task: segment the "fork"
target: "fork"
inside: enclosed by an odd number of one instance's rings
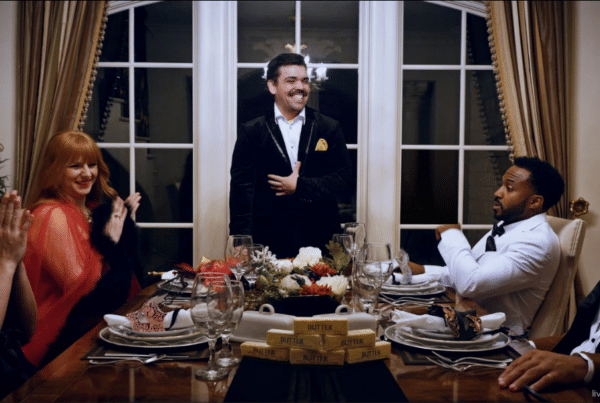
[[[450,364],[457,364],[467,362],[479,362],[493,364],[503,364],[501,363],[507,364],[513,361],[513,358],[501,359],[489,359],[478,357],[463,357],[453,360],[438,353],[432,350],[432,353],[438,357],[442,360]]]
[[[509,364],[505,363],[497,363],[495,364],[479,362],[467,362],[467,361],[459,363],[450,364],[440,360],[433,359],[429,357],[425,357],[430,361],[442,367],[460,372],[466,371],[468,369],[474,367],[479,367],[500,369],[504,368]]]
[[[168,355],[163,354],[161,355],[154,355],[148,358],[144,357],[135,357],[135,356],[119,358],[114,360],[106,360],[108,361],[100,360],[95,360],[93,359],[88,362],[91,364],[97,365],[110,364],[119,362],[132,361],[138,361],[144,364],[152,363],[163,359]]]

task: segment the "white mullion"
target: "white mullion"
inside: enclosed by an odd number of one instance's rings
[[[129,183],[130,193],[135,192],[135,148],[131,146],[135,143],[135,67],[134,69],[135,55],[134,48],[135,40],[134,36],[135,32],[135,14],[133,6],[129,11],[129,48],[128,50],[129,92],[129,154],[130,158],[129,163]]]
[[[118,148],[151,149],[194,149],[193,143],[131,143],[98,143],[99,148]]]
[[[150,223],[136,222],[136,226],[140,228],[164,228],[168,229],[177,228],[191,228],[195,227],[193,223]]]
[[[508,146],[502,145],[462,145],[464,146],[456,145],[437,145],[415,144],[402,145],[402,150],[457,150],[461,149],[472,151],[508,151]]]
[[[463,64],[453,65],[416,65],[403,65],[402,68],[404,70],[419,70],[417,71],[426,70],[460,70],[463,68]],[[493,66],[489,65],[469,65],[468,68],[470,70],[493,70]]]
[[[98,67],[126,68],[132,65],[138,68],[182,68],[193,68],[193,63],[173,63],[151,62],[99,62]]]
[[[463,225],[464,215],[464,203],[465,181],[465,151],[464,147],[465,143],[465,123],[466,101],[466,73],[465,69],[466,61],[466,13],[463,9],[461,13],[461,56],[460,54],[461,68],[459,74],[460,79],[459,88],[459,157],[458,162],[459,166],[458,173],[458,223]]]
[[[296,52],[297,54],[301,54],[301,1],[296,1],[295,4],[295,36]]]

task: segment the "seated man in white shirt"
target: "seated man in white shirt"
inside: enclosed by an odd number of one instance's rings
[[[600,281],[579,306],[576,316],[569,330],[551,351],[534,350],[513,361],[505,370],[498,380],[500,386],[515,392],[519,391],[525,385],[531,385],[532,390],[539,391],[553,384],[560,384],[567,385],[584,383],[596,386],[600,384]]]
[[[472,249],[458,224],[440,226],[436,231],[436,238],[440,241],[438,248],[447,266],[442,267],[409,263],[414,275],[425,272],[439,274],[443,285],[454,288],[460,296],[475,300],[489,312],[504,312],[507,318],[506,325],[518,335],[526,334],[536,312],[541,304],[554,277],[560,261],[560,248],[558,238],[547,222],[546,211],[558,201],[564,190],[564,182],[560,174],[551,165],[536,158],[519,157],[503,176],[503,184],[494,194],[494,218],[499,221],[499,233],[490,231]]]

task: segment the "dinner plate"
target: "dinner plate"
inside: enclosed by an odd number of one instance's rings
[[[415,292],[428,291],[437,287],[440,285],[439,282],[427,282],[422,284],[408,285],[401,285],[385,284],[382,286],[382,290],[396,291],[401,292]]]
[[[186,338],[192,337],[199,334],[199,330],[194,326],[186,328],[170,330],[162,332],[139,332],[124,326],[121,325],[117,326],[108,326],[109,331],[117,336],[133,340],[158,341],[167,341],[180,340]]]
[[[421,291],[410,291],[387,289],[381,289],[381,294],[397,297],[400,296],[429,296],[436,295],[442,293],[446,291],[445,287],[438,283],[437,285],[430,289]]]
[[[474,346],[491,343],[499,337],[500,333],[486,334],[479,335],[470,340],[457,340],[450,334],[450,338],[441,339],[436,337],[431,337],[431,333],[424,337],[419,331],[415,331],[416,329],[408,327],[398,327],[395,331],[405,337],[416,340],[418,342],[425,344],[438,344],[443,343],[444,345],[457,347]]]
[[[429,351],[433,350],[437,351],[454,352],[464,352],[469,353],[490,351],[503,348],[509,344],[511,340],[510,337],[502,333],[498,333],[499,335],[495,341],[480,345],[472,345],[468,346],[452,345],[445,342],[436,341],[436,343],[423,343],[415,339],[404,336],[404,335],[396,330],[403,326],[395,325],[388,327],[385,331],[385,335],[387,339],[408,346]]]
[[[176,278],[172,280],[167,280],[163,281],[158,284],[158,288],[169,292],[185,294],[191,294],[193,282],[193,279],[185,279],[185,286],[182,282],[180,278]]]
[[[140,340],[135,340],[130,338],[126,338],[111,332],[109,327],[104,327],[99,334],[99,338],[105,342],[114,345],[124,347],[147,348],[174,348],[194,346],[208,342],[207,338],[201,334],[189,335],[185,338],[178,340],[164,340],[164,339],[157,341],[148,340],[148,338],[143,338]]]
[[[425,329],[415,328],[411,328],[412,333],[418,336],[425,337],[436,340],[455,340],[454,336],[450,328],[445,328],[445,331],[440,331]],[[493,329],[484,328],[481,332],[487,333],[491,333]]]

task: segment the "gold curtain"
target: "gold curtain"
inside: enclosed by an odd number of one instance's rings
[[[563,1],[486,1],[489,36],[507,139],[514,152],[514,156],[536,156],[552,164],[561,174],[565,181],[565,194],[550,214],[568,219],[569,208],[568,183],[568,159],[566,119],[565,68],[563,11],[564,7]]]
[[[27,199],[32,180],[37,174],[39,163],[48,140],[54,135],[63,130],[81,130],[83,125],[92,91],[96,67],[99,58],[106,21],[107,1],[21,1],[19,5],[19,50],[18,95],[17,150],[19,158],[16,165],[15,188]]]

